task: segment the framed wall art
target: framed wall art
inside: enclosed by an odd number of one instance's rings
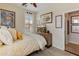
[[[40,19],[44,21],[46,23],[52,23],[52,12],[51,12],[44,14],[40,15]]]
[[[59,15],[55,16],[55,27],[58,28],[62,28],[62,15]]]
[[[15,12],[7,10],[1,9],[0,10],[0,25],[8,27],[15,28]]]

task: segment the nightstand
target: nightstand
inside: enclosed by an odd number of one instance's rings
[[[43,36],[44,36],[45,39],[47,43],[46,47],[48,48],[52,46],[52,33],[38,33]]]

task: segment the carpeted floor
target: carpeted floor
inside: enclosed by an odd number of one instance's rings
[[[54,47],[49,47],[51,48],[46,48],[45,50],[36,52],[31,54],[30,56],[76,56],[70,53],[59,49],[58,49]]]

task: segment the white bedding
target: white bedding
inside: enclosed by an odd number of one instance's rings
[[[45,46],[47,43],[45,39],[45,38],[40,35],[32,33],[28,33],[30,34],[26,34],[28,35],[37,41],[39,45],[41,50],[43,50]]]
[[[24,34],[24,39],[22,40],[17,40],[17,42],[15,42],[11,45],[8,45],[0,46],[0,56],[22,56],[27,55],[37,50],[42,49],[43,49],[46,44],[46,42],[44,38],[40,36],[35,34],[34,35],[32,34],[27,35],[29,36],[25,35]]]

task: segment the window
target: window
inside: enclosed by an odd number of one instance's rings
[[[79,33],[79,16],[72,16],[71,19],[71,31],[74,33]]]
[[[32,31],[33,19],[32,13],[28,12],[27,12],[25,16],[25,30],[32,32],[30,31]]]

